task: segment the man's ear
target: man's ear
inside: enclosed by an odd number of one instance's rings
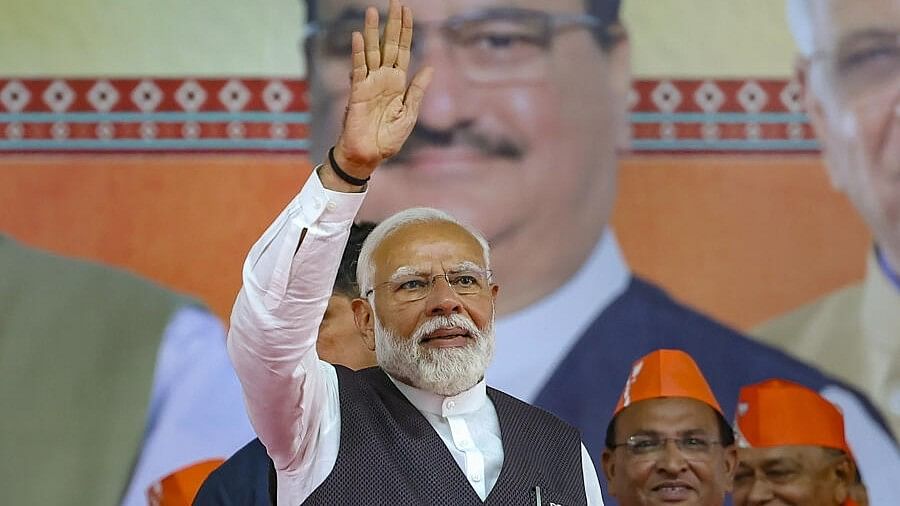
[[[795,77],[800,86],[800,100],[816,136],[821,142],[829,137],[828,132],[829,126],[827,117],[822,100],[815,89],[812,81],[810,60],[802,56],[798,56],[795,63]],[[826,161],[826,167],[831,185],[836,191],[843,191],[846,185],[840,167],[834,167]],[[822,146],[827,150],[827,145]]]
[[[359,298],[355,298],[351,303],[355,322],[364,342],[369,350],[375,351],[375,343],[374,322],[375,317],[373,309],[369,302],[365,299]]]
[[[730,493],[733,489],[734,479],[738,463],[738,453],[735,445],[731,445],[731,446],[724,448],[724,459],[726,482],[726,490]]]
[[[614,475],[616,471],[615,466],[615,457],[611,450],[607,448],[603,452],[601,458],[601,467],[607,481],[607,486],[609,494],[615,497],[616,495]]]
[[[834,465],[833,470],[835,483],[834,492],[835,504],[843,504],[850,495],[850,491],[856,481],[856,469],[850,458],[844,456]]]

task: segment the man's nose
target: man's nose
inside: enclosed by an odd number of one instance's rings
[[[437,29],[429,29],[424,35],[413,38],[412,73],[425,66],[431,66],[434,70],[434,76],[421,104],[418,119],[420,124],[434,130],[448,130],[465,121],[468,113],[473,104],[471,98],[466,100],[466,78],[453,57],[453,48]]]
[[[450,286],[445,276],[437,276],[433,281],[431,292],[426,299],[426,311],[429,316],[447,316],[462,312],[462,305],[458,294]]]
[[[658,459],[658,467],[662,470],[674,475],[683,472],[687,467],[687,461],[674,440],[667,440],[661,450]]]
[[[746,506],[760,505],[774,498],[772,487],[768,480],[762,479],[754,478],[753,482],[748,493]]]

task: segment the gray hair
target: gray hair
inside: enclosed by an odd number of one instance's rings
[[[813,9],[812,0],[788,0],[786,4],[786,11],[787,21],[792,35],[799,51],[801,55],[808,58],[813,54],[814,50],[813,17]]]
[[[372,289],[375,270],[373,253],[382,242],[394,232],[408,225],[421,223],[438,222],[452,223],[462,228],[476,239],[482,247],[484,258],[485,268],[490,270],[490,248],[486,239],[477,229],[461,222],[447,212],[432,208],[421,207],[403,210],[387,218],[374,228],[365,241],[360,251],[357,269],[357,279],[361,297],[365,298],[368,291]]]

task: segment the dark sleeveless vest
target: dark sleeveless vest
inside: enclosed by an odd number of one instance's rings
[[[498,414],[504,453],[504,462],[498,480],[484,502],[479,498],[438,434],[424,417],[400,392],[380,368],[372,368],[356,372],[337,366],[341,412],[340,446],[335,467],[327,478],[303,504],[310,505],[462,505],[484,504],[525,506],[536,504],[534,487],[539,487],[543,505],[586,506],[579,432],[552,415],[491,388],[486,391]]]

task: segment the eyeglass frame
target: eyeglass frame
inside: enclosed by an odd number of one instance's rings
[[[483,9],[452,16],[438,22],[418,22],[416,26],[420,34],[423,24],[427,29],[436,25],[439,32],[443,34],[450,34],[449,44],[456,46],[457,42],[452,39],[455,30],[465,24],[479,21],[504,20],[531,17],[540,19],[543,35],[540,46],[547,52],[551,48],[557,35],[568,28],[586,28],[591,32],[603,48],[609,48],[624,37],[624,30],[618,21],[604,21],[600,17],[586,13],[554,13],[533,9],[503,7]],[[340,22],[359,22],[361,30],[364,20],[361,15],[358,19],[344,15],[327,22],[315,21],[307,23],[304,30],[304,40],[308,46],[314,38],[327,33]],[[325,50],[322,58],[340,58],[337,54],[331,55]],[[349,62],[349,39],[348,37],[347,61]],[[415,52],[415,37],[412,44]],[[308,54],[312,55],[313,51],[309,49]],[[485,78],[486,83],[491,81]]]
[[[425,299],[433,292],[437,278],[444,278],[447,283],[449,288],[456,294],[461,296],[481,294],[493,284],[492,271],[488,269],[480,270],[467,269],[465,270],[453,271],[436,274],[421,275],[419,279],[410,279],[403,281],[400,285],[410,281],[417,280],[421,281],[428,280],[427,288],[424,292],[422,296],[414,299],[402,300],[402,302],[414,302]],[[467,275],[471,276],[476,275],[484,279],[484,286],[482,286],[476,291],[468,293],[461,293],[456,290],[450,278],[453,276],[465,276]],[[398,283],[398,281],[385,281],[374,285],[364,292],[364,298],[368,298],[375,292],[376,288],[393,285]],[[391,292],[394,298],[400,300],[396,296],[397,290]]]
[[[666,447],[670,441],[674,442],[679,451],[686,455],[709,457],[712,447],[719,445],[723,445],[723,441],[716,439],[707,440],[703,437],[695,435],[691,435],[675,437],[659,437],[648,435],[633,435],[626,438],[625,442],[619,443],[615,443],[610,447],[614,450],[621,447],[627,448],[629,455],[638,458],[647,458],[658,457]],[[634,438],[644,438],[657,444],[654,448],[648,449],[644,454],[635,449],[636,442]],[[702,449],[697,448],[693,450],[686,448],[687,441],[692,439],[701,440],[706,446]]]

